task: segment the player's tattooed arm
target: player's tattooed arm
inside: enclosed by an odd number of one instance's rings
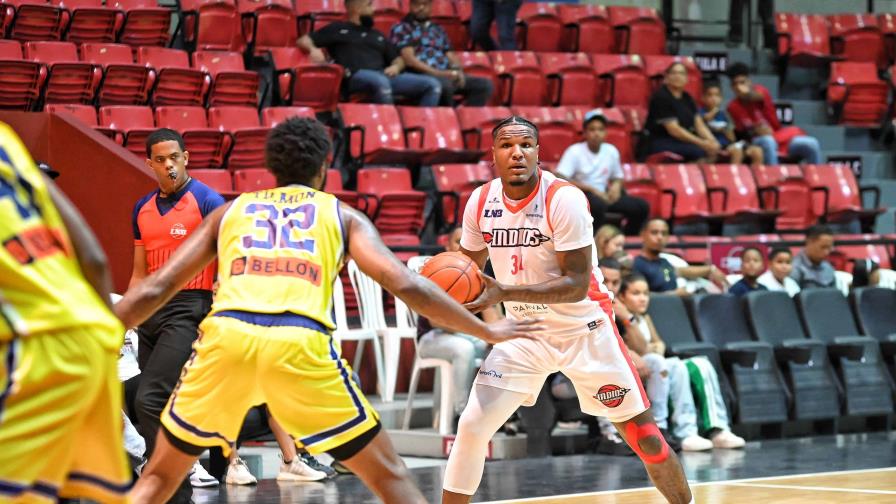
[[[465,306],[475,313],[499,302],[508,301],[549,304],[578,302],[586,297],[590,283],[590,276],[592,272],[591,252],[591,245],[577,249],[555,253],[560,267],[562,276],[542,283],[527,285],[503,285],[493,278],[481,273],[485,288],[482,294],[475,300]]]

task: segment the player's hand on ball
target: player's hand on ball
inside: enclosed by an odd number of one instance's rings
[[[490,344],[495,344],[512,339],[519,338],[535,339],[537,333],[546,329],[546,326],[542,324],[543,318],[537,318],[517,319],[508,318],[488,324],[488,331],[484,341]]]
[[[496,280],[480,271],[479,275],[484,287],[479,296],[474,300],[463,305],[473,313],[478,313],[487,308],[503,301],[504,292],[501,284]]]

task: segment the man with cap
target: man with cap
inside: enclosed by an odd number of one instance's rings
[[[626,235],[637,235],[649,213],[649,205],[645,200],[625,194],[622,182],[623,176],[619,152],[615,146],[605,142],[607,120],[599,108],[586,113],[583,123],[585,141],[573,144],[565,151],[556,169],[556,174],[570,181],[585,193],[594,222],[594,229],[598,228],[605,223],[605,213],[610,212],[622,214],[625,219],[624,230]]]

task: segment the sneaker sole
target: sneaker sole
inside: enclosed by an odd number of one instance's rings
[[[218,486],[219,482],[216,480],[212,481],[206,482],[192,482],[191,480],[191,486],[195,488],[205,488],[209,487]]]
[[[307,482],[320,481],[325,479],[328,477],[324,474],[319,477],[308,476],[304,476],[292,474],[279,474],[276,478],[277,481],[296,482]]]
[[[252,481],[242,482],[230,480],[226,480],[226,484],[232,485],[245,486],[256,485],[258,481]]]

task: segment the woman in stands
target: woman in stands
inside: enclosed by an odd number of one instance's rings
[[[599,228],[595,236],[595,243],[597,250],[599,259],[611,258],[616,259],[625,269],[631,269],[632,258],[624,251],[625,237],[622,231],[617,227],[611,224],[605,224]]]
[[[668,404],[672,403],[671,425],[674,436],[680,440],[683,451],[701,451],[713,448],[742,448],[745,440],[730,431],[728,415],[721,393],[717,375],[711,363],[704,357],[700,356],[682,360],[676,357],[663,358],[666,348],[647,311],[650,293],[646,278],[636,273],[624,278],[619,289],[619,299],[628,311],[629,320],[623,322],[621,329],[636,328],[632,333],[642,335],[641,339],[629,337],[624,339],[630,348],[641,356],[650,368],[651,372],[646,384],[647,392],[657,424],[661,429],[666,429],[669,422]],[[698,404],[700,411],[697,415]]]
[[[721,146],[699,114],[695,100],[684,90],[687,83],[687,69],[682,63],[676,62],[669,66],[665,73],[664,84],[650,97],[646,127],[650,135],[648,150],[650,154],[670,152],[681,157],[685,161],[705,160],[712,162],[721,150]]]

